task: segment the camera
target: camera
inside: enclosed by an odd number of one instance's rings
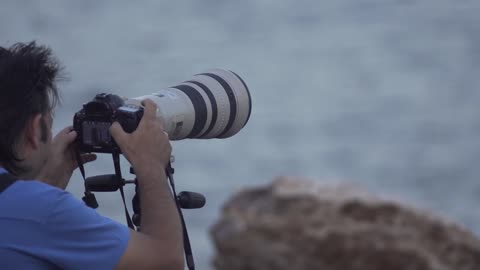
[[[77,133],[77,147],[82,152],[121,153],[120,149],[111,136],[109,130],[112,123],[118,121],[126,132],[132,133],[137,127],[143,115],[143,109],[141,105],[141,101],[148,98],[155,102],[158,108],[156,116],[163,119],[165,132],[169,135],[170,140],[180,140],[188,138],[208,139],[213,138],[228,138],[238,133],[247,123],[251,114],[252,104],[249,90],[242,78],[232,71],[220,69],[212,69],[207,72],[196,74],[189,80],[177,85],[162,89],[152,94],[129,99],[120,97],[116,95],[103,93],[96,95],[92,101],[84,104],[82,109],[74,115],[74,129]]]
[[[125,104],[124,100],[117,95],[102,93],[96,95],[93,100],[83,105],[83,109],[75,114],[73,124],[74,129],[77,133],[77,141],[80,142],[77,146],[81,152],[88,152],[111,153],[115,151],[121,153],[120,149],[110,134],[109,129],[113,122],[118,121],[125,131],[129,133],[133,132],[137,127],[143,115],[143,108],[132,104]]]

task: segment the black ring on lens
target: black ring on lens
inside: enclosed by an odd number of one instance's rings
[[[206,135],[209,134],[214,127],[216,123],[218,112],[217,103],[215,97],[212,93],[208,87],[201,83],[196,81],[188,81],[186,82],[194,84],[196,85],[203,89],[204,91],[207,95],[210,101],[212,109],[212,118],[209,126],[206,131],[202,134],[198,134],[198,138],[201,138]]]
[[[251,95],[249,89],[243,79],[238,75],[235,72],[231,71],[230,72],[232,73],[241,81],[245,88],[247,92],[248,96],[249,106],[249,110],[247,118],[243,126],[245,126],[249,119],[251,114],[252,108],[252,104]]]
[[[207,119],[207,109],[206,104],[201,94],[194,88],[190,86],[186,85],[178,85],[173,87],[171,87],[181,91],[185,93],[190,99],[193,105],[195,114],[195,122],[191,131],[187,136],[187,138],[195,138],[201,131],[204,127]]]
[[[232,88],[230,86],[224,79],[219,76],[215,74],[209,73],[202,73],[198,75],[203,75],[208,76],[214,79],[221,84],[225,91],[228,97],[230,105],[230,113],[228,122],[226,126],[222,132],[217,136],[215,137],[221,137],[228,132],[233,125],[236,117],[237,111],[237,106],[235,98],[235,95]]]

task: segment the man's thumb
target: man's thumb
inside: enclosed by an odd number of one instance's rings
[[[122,126],[117,122],[114,122],[111,126],[109,130],[112,136],[117,143],[120,144],[126,140],[127,133],[123,130]]]

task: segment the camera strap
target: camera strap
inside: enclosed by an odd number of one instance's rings
[[[123,186],[123,183],[119,183],[119,188],[121,195],[127,222],[128,226],[135,231],[135,227],[133,223],[130,215],[126,206],[125,197]],[[113,159],[114,164],[115,174],[117,178],[117,181],[122,182],[123,180],[121,173],[120,162],[119,153],[115,152],[111,154]]]
[[[171,187],[175,202],[177,207],[181,222],[182,226],[183,234],[184,249],[187,266],[189,270],[194,270],[195,266],[194,259],[190,242],[186,225],[181,208],[177,194],[175,188],[174,177],[173,179],[174,170],[171,165],[171,163],[169,163],[168,168],[167,166],[166,173]]]

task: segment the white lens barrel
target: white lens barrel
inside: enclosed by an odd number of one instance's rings
[[[225,130],[221,133],[215,136],[217,138],[227,138],[232,136],[239,132],[245,125],[250,117],[251,109],[251,97],[248,88],[242,79],[236,74],[230,71],[219,69],[214,69],[206,73],[202,73],[213,78],[222,84],[229,97],[230,106],[229,121]],[[235,106],[235,109],[231,108]]]
[[[215,119],[212,120],[213,125],[208,128],[201,138],[216,138],[227,126],[229,118],[230,110],[230,105],[229,101],[228,96],[221,84],[213,78],[205,75],[197,75],[187,82],[193,83],[201,87],[203,91],[209,92],[213,98],[210,102],[217,112]]]
[[[163,89],[154,94],[137,97],[132,99],[128,99],[125,103],[130,104],[134,104],[141,107],[141,100],[150,99],[157,104],[158,111],[157,112],[157,117],[161,119],[164,124],[164,130],[169,134],[169,138],[173,140],[180,140],[187,137],[194,124],[194,116],[190,113],[194,111],[193,106],[188,97],[184,93],[177,89],[167,88],[168,89]]]
[[[206,120],[204,124],[203,123],[203,128],[198,131],[200,132],[196,135],[198,136],[202,136],[201,135],[206,133],[209,128],[213,123],[212,122],[213,116],[212,107],[212,103],[206,101],[211,101],[211,94],[210,94],[202,89],[202,87],[194,83],[193,83],[186,82],[181,85],[192,88],[199,92],[205,102],[206,106]]]
[[[157,105],[159,109],[157,116],[163,119],[165,126],[165,131],[168,133],[171,140],[179,140],[187,138],[200,138],[204,139],[213,138],[226,138],[234,135],[240,131],[248,121],[251,113],[251,97],[248,88],[242,79],[236,74],[230,71],[219,69],[213,69],[203,73],[197,74],[190,80],[175,86],[161,90],[153,94],[134,98],[126,101],[127,104],[134,104],[139,105],[142,100],[148,98],[154,101]]]

